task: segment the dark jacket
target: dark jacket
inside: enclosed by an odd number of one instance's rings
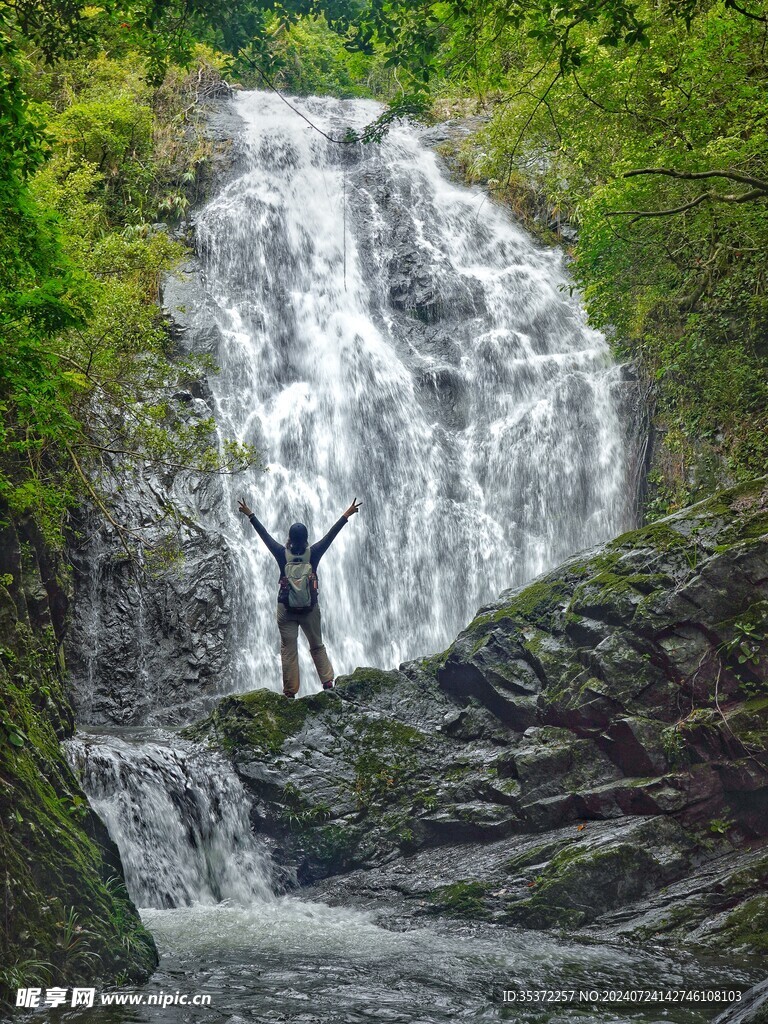
[[[286,550],[284,545],[274,539],[253,512],[250,517],[250,521],[266,546],[276,559],[280,570],[281,578],[284,574],[286,565]],[[343,514],[323,538],[310,546],[310,563],[316,573],[320,559],[348,520]]]

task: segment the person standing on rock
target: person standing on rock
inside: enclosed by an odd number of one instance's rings
[[[321,540],[309,546],[307,527],[301,523],[295,523],[290,527],[286,544],[282,545],[271,536],[243,499],[239,500],[239,511],[247,517],[277,562],[281,573],[278,595],[277,622],[281,640],[281,663],[284,695],[294,699],[299,691],[298,632],[300,626],[308,641],[311,656],[324,690],[333,688],[334,672],[322,640],[320,609],[317,603],[317,568],[321,558],[350,517],[358,511],[360,504],[355,498],[349,507]]]

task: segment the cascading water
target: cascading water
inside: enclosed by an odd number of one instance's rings
[[[627,493],[621,425],[613,386],[618,378],[601,335],[590,329],[568,289],[560,254],[539,248],[490,200],[449,183],[413,127],[394,128],[382,144],[350,147],[331,143],[273,95],[248,92],[235,101],[245,126],[244,169],[198,217],[195,231],[205,267],[206,309],[218,321],[220,374],[211,380],[221,432],[255,444],[264,453],[270,472],[232,481],[212,530],[225,531],[237,575],[232,688],[280,684],[274,639],[275,565],[248,524],[238,520],[236,497],[244,495],[270,531],[282,541],[291,521],[306,521],[313,540],[325,533],[355,495],[363,500],[362,513],[340,535],[320,568],[326,638],[338,674],[365,663],[385,667],[444,648],[480,606],[508,587],[523,583],[574,551],[607,539],[626,525]],[[317,126],[336,139],[372,120],[380,110],[373,102],[312,98],[299,106]],[[302,693],[318,689],[309,661],[304,661]]]
[[[356,1024],[373,1019],[402,1024],[450,1024],[455,1021],[498,1021],[510,1019],[500,990],[627,989],[649,984],[672,988],[734,985],[732,970],[595,941],[586,945],[554,935],[479,924],[434,922],[428,927],[407,927],[383,907],[379,914],[271,894],[269,864],[249,826],[247,797],[229,766],[215,755],[162,730],[123,730],[108,734],[82,733],[66,744],[71,762],[120,851],[127,885],[161,951],[161,965],[149,983],[140,987],[120,985],[120,993],[156,1002],[101,1011],[103,1019],[122,1024],[272,1024],[280,1020],[314,1024]],[[514,1019],[522,1024],[573,1021],[582,1024],[606,1024],[606,1008],[573,1003],[548,1007],[523,1003],[515,1006]],[[674,1006],[663,1012],[675,1024],[702,1024],[702,1014]],[[653,1024],[658,1018],[657,1007],[632,1006],[631,1020]],[[211,1005],[163,1004],[180,992],[187,998],[205,996]],[[90,1024],[93,1009],[67,1011],[69,1024]],[[33,1020],[58,1021],[43,1010]]]
[[[77,738],[67,742],[67,754],[95,810],[119,848],[129,891],[139,906],[165,908],[230,901],[244,905],[271,898],[269,860],[250,830],[249,802],[240,782],[222,757],[170,734],[133,731],[119,735],[79,733]]]
[[[448,183],[412,128],[397,128],[380,147],[351,148],[331,145],[271,96],[245,93],[236,100],[246,131],[245,169],[200,215],[197,231],[206,270],[205,308],[218,324],[220,375],[210,382],[221,429],[263,449],[270,473],[224,483],[223,503],[197,491],[198,538],[225,535],[235,576],[235,618],[216,617],[217,629],[230,628],[239,654],[225,690],[278,684],[274,621],[276,569],[251,530],[234,512],[241,493],[280,539],[292,520],[304,520],[318,538],[356,495],[363,499],[363,513],[341,533],[321,569],[327,638],[338,672],[366,662],[382,666],[444,646],[482,602],[620,529],[626,516],[622,432],[612,386],[616,379],[602,338],[587,328],[577,306],[566,294],[558,255],[537,249],[496,207]],[[166,729],[81,733],[66,746],[90,799],[119,847],[129,889],[162,951],[161,967],[144,992],[176,990],[212,994],[214,1007],[132,1007],[119,1021],[271,1024],[277,1020],[356,1023],[371,1019],[424,1024],[506,1019],[497,995],[500,984],[517,988],[637,984],[638,978],[679,985],[682,967],[661,956],[483,925],[436,924],[427,929],[386,929],[368,913],[272,895],[268,859],[250,828],[248,799],[227,763]],[[169,692],[179,719],[190,714],[208,637],[222,591],[209,563],[195,591],[195,646],[178,686],[154,687],[153,643],[134,635],[150,618],[143,601],[118,605],[120,628],[85,661],[78,710],[102,701],[106,719],[124,721],[165,712]],[[312,99],[301,104],[317,125],[338,135],[375,117],[375,104]],[[128,645],[145,694],[125,689],[102,700],[112,683],[97,659]],[[81,629],[104,630],[101,603],[112,579],[106,571],[82,597]],[[550,1019],[602,1022],[601,1011],[563,1006]],[[539,1007],[519,1006],[515,1020],[541,1020]],[[692,961],[685,967],[686,982],[705,977]],[[317,687],[305,663],[303,693]],[[91,1019],[75,1009],[67,1021]],[[170,599],[177,621],[186,612]],[[641,1007],[632,1019],[650,1019]]]

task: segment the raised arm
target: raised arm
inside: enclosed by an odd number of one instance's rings
[[[246,515],[262,540],[266,546],[276,559],[280,562],[280,556],[284,551],[284,546],[274,539],[245,502],[240,498],[238,509],[242,514]]]
[[[311,555],[313,564],[316,566],[322,556],[351,516],[357,512],[361,503],[354,499],[350,506],[322,539],[311,546]]]

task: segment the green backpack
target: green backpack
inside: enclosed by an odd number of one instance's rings
[[[302,555],[295,555],[286,546],[286,568],[280,582],[281,586],[280,599],[285,606],[294,611],[309,611],[317,602],[318,583],[317,576],[310,562],[311,549],[308,543]]]

